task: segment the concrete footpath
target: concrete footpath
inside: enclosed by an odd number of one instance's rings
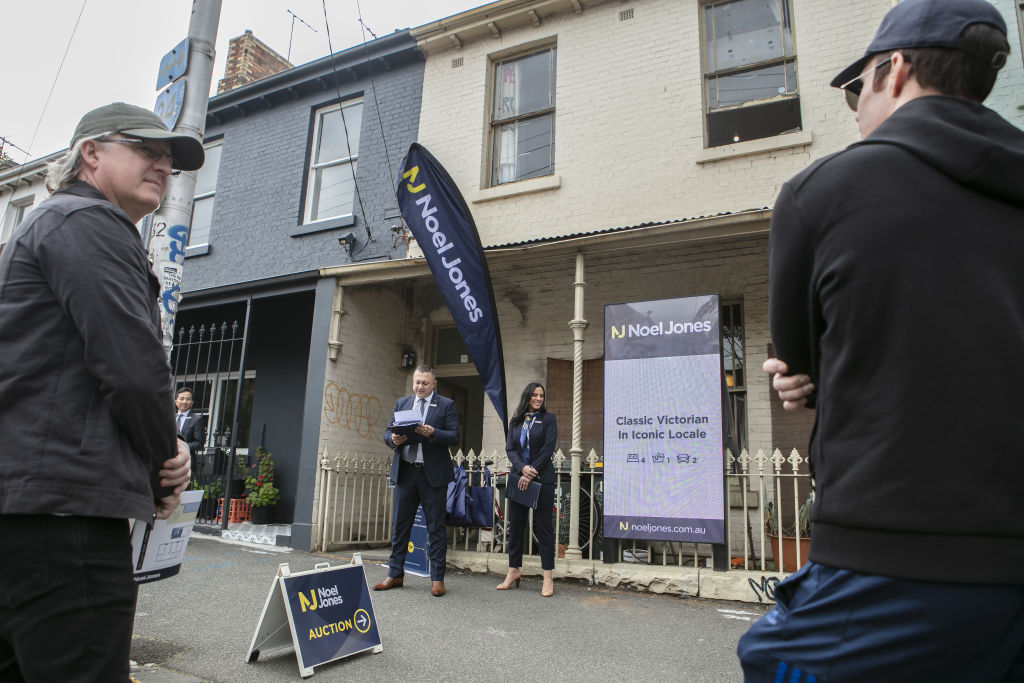
[[[540,597],[540,579],[526,576],[520,590],[494,591],[499,577],[457,568],[470,564],[463,554],[452,553],[452,565],[445,580],[449,594],[440,599],[430,596],[428,579],[408,576],[405,588],[370,594],[384,650],[381,654],[362,654],[315,668],[314,680],[486,681],[505,678],[523,681],[658,680],[741,681],[735,649],[738,638],[768,605],[661,595],[594,586],[587,577],[556,579],[554,598]],[[142,683],[161,683],[300,680],[294,652],[263,656],[257,662],[245,662],[249,646],[279,563],[287,562],[293,572],[311,570],[317,563],[346,564],[351,553],[318,554],[194,535],[179,576],[140,586],[133,650],[133,677]],[[361,551],[368,581],[372,585],[385,577],[386,550]],[[699,587],[703,570],[695,570]]]

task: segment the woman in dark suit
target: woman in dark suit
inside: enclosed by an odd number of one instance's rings
[[[512,466],[511,472],[519,475],[518,486],[523,490],[534,480],[542,484],[537,506],[533,516],[533,527],[537,537],[543,572],[542,596],[549,597],[553,594],[554,544],[553,515],[554,492],[556,476],[552,460],[557,440],[557,424],[555,416],[545,410],[545,391],[543,386],[535,382],[527,385],[510,423],[506,445],[507,454]],[[520,585],[524,535],[530,508],[508,500],[508,511],[510,526],[508,542],[509,569],[504,581],[496,587],[499,591]]]

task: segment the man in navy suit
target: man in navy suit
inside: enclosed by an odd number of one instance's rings
[[[205,417],[192,411],[193,395],[190,387],[181,387],[176,392],[174,402],[177,410],[176,421],[178,432],[189,445],[191,453],[194,455],[203,448],[206,436]]]
[[[404,580],[404,567],[410,535],[418,507],[422,505],[428,528],[432,596],[439,597],[445,594],[444,577],[447,545],[446,528],[446,508],[447,484],[454,479],[449,446],[458,444],[460,428],[453,400],[435,394],[436,379],[430,366],[423,365],[416,368],[413,377],[413,395],[397,399],[394,411],[418,410],[423,418],[413,433],[407,436],[393,432],[394,418],[390,422],[384,436],[385,443],[395,451],[389,479],[397,489],[397,505],[388,578],[375,586],[375,591],[402,587]]]

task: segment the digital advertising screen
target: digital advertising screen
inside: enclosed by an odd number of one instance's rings
[[[723,393],[718,295],[605,305],[604,338],[604,537],[682,542],[724,543]]]

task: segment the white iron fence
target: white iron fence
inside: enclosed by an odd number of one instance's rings
[[[328,457],[325,451],[319,462],[318,503],[316,510],[318,545],[321,551],[352,546],[380,545],[390,542],[392,526],[393,490],[387,486],[391,459],[384,457]]]
[[[745,449],[737,456],[725,451],[725,474],[728,518],[726,524],[731,569],[793,571],[806,562],[809,540],[810,477],[802,466],[807,460],[794,449],[786,458],[777,448],[769,457],[761,449],[751,456]],[[711,544],[653,541],[639,542],[605,538],[603,532],[603,460],[592,450],[581,464],[578,482],[572,482],[570,460],[560,450],[553,456],[557,478],[553,516],[557,557],[574,556],[575,544],[584,560],[684,566],[711,566]],[[317,511],[319,548],[325,550],[354,546],[381,545],[390,542],[393,510],[393,491],[387,484],[391,458],[329,457],[325,453],[320,462]],[[493,488],[490,528],[449,527],[449,544],[453,549],[484,553],[505,553],[508,540],[508,502],[504,493],[510,464],[503,450],[479,455],[472,450],[465,455],[461,450],[453,456],[454,464],[466,468],[470,486],[483,486],[489,471]],[[577,545],[570,541],[572,496],[580,496]],[[529,555],[538,553],[532,531],[524,549]]]

